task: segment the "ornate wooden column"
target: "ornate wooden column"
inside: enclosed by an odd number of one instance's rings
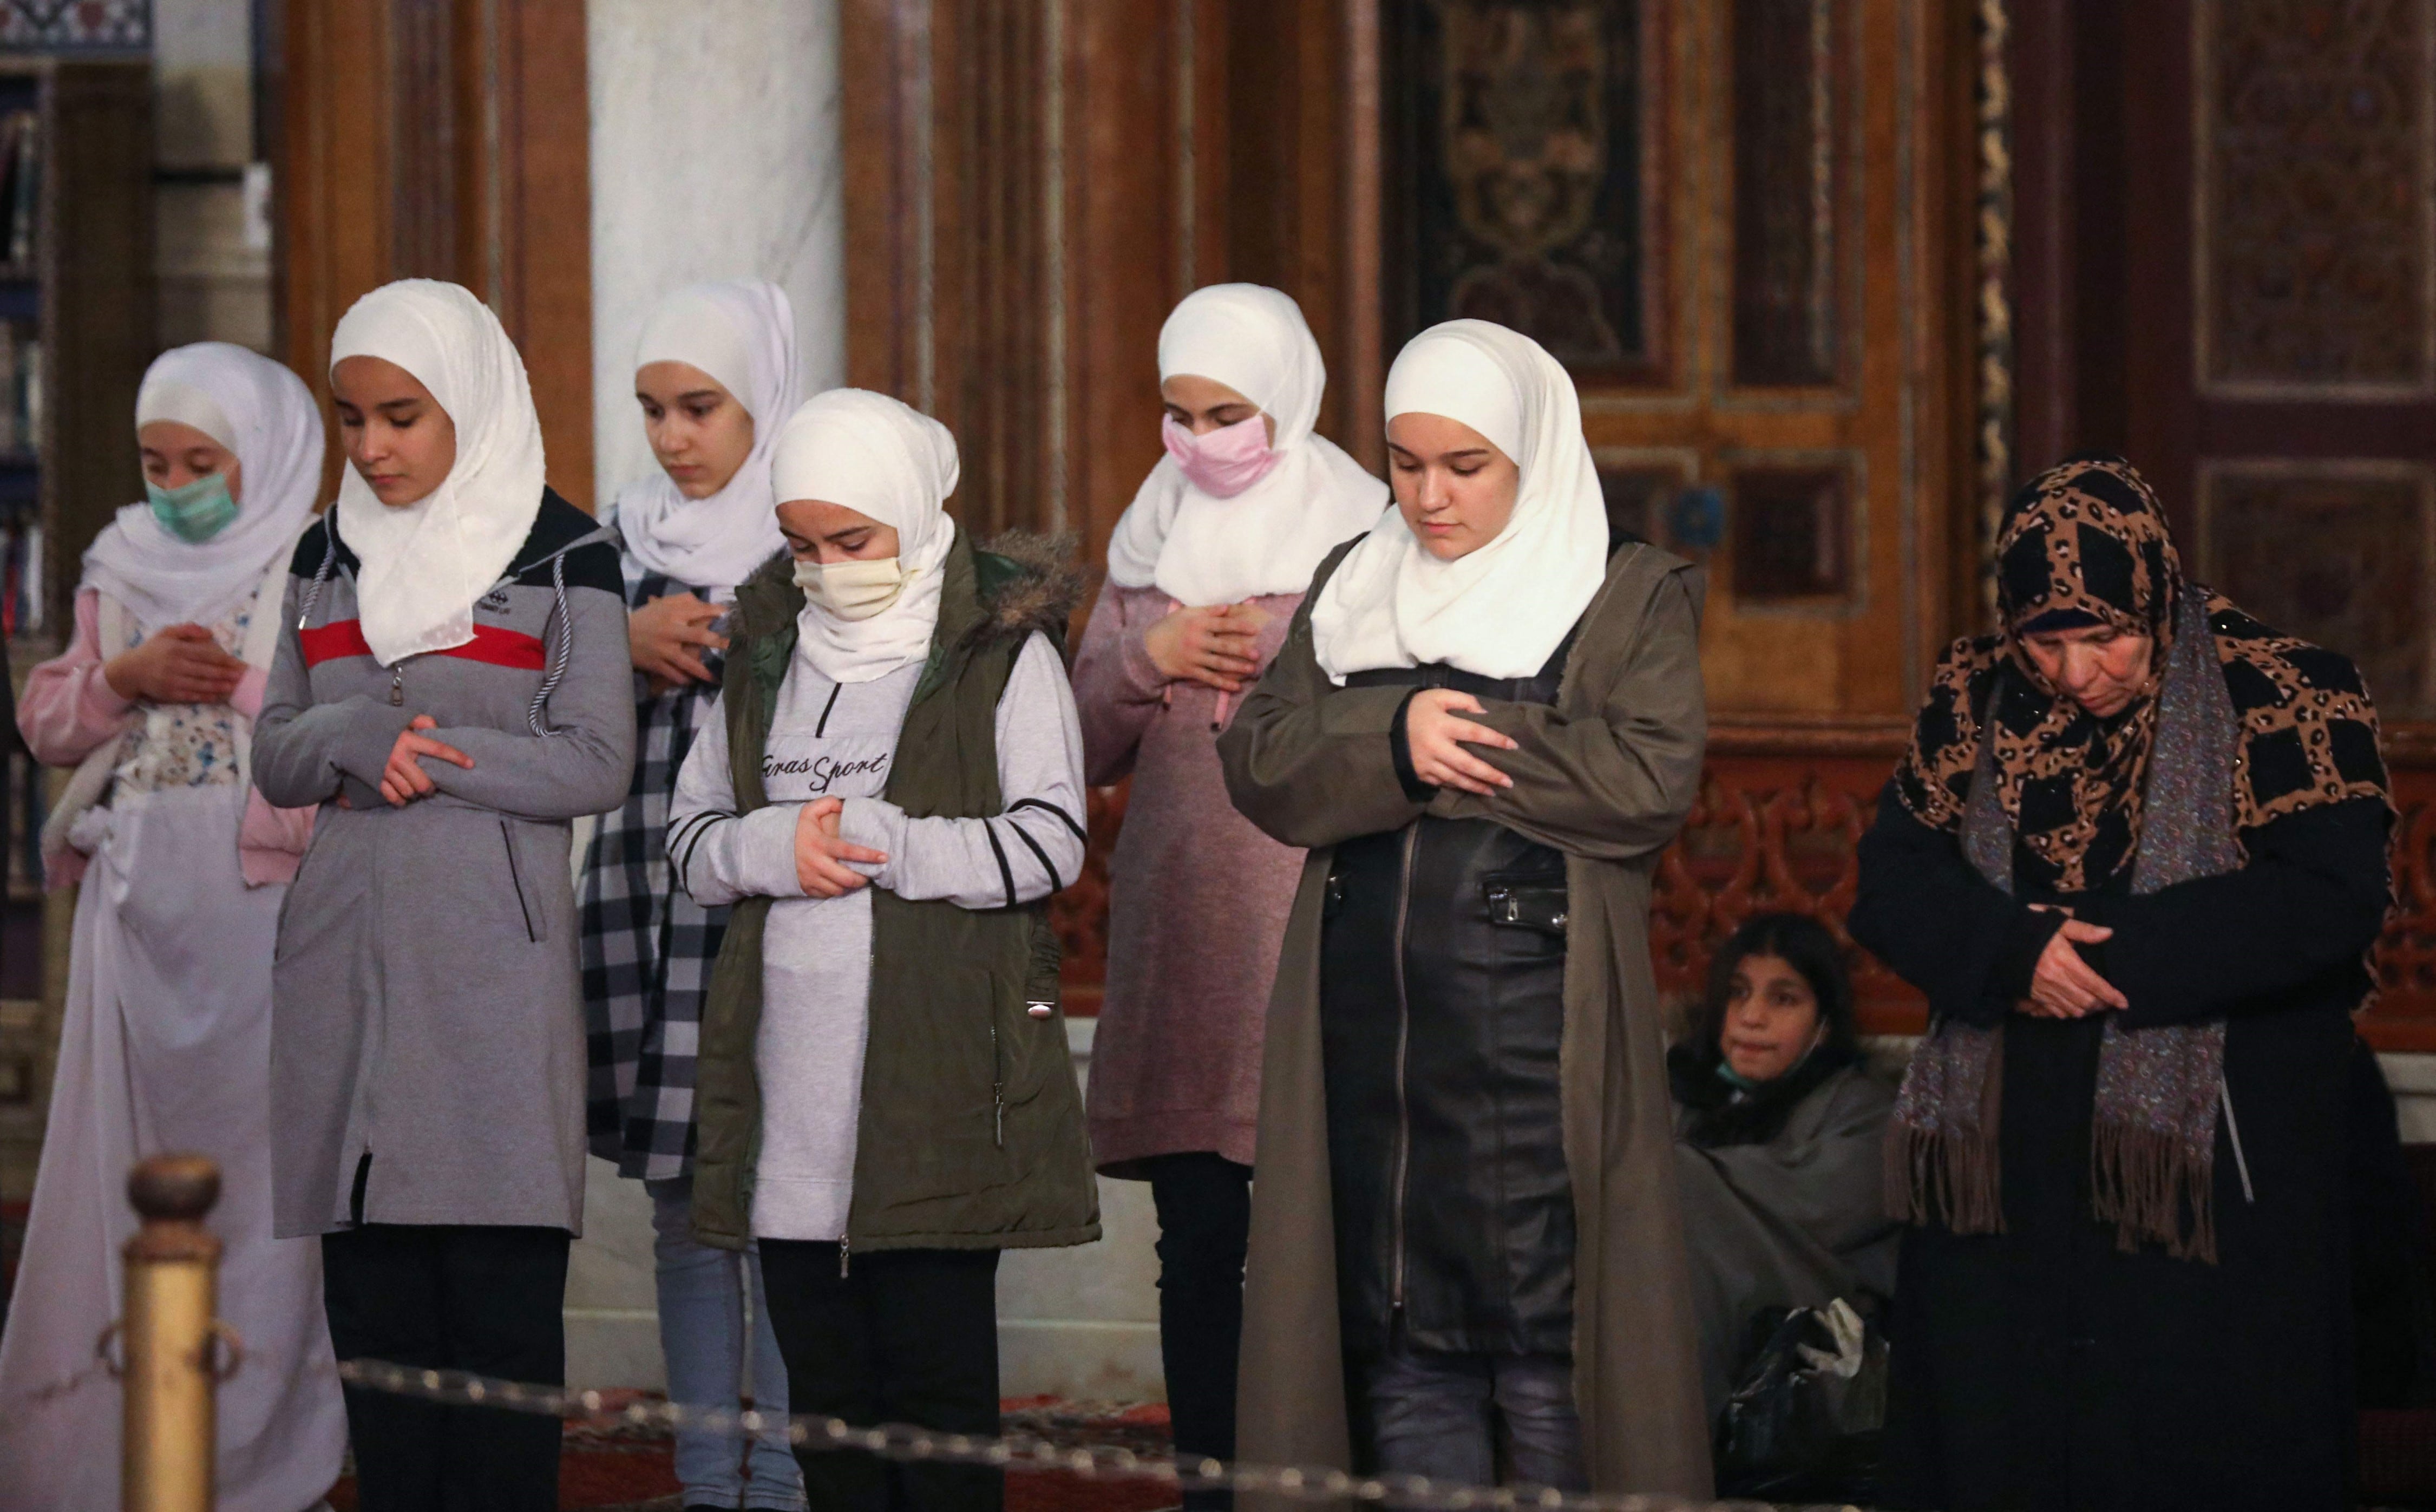
[[[543,424],[550,484],[578,505],[592,507],[589,205],[584,14],[581,0],[285,0],[276,94],[280,110],[277,155],[279,350],[325,401],[328,339],[337,321],[362,292],[401,276],[445,278],[466,286],[490,304],[523,354]],[[327,481],[336,485],[335,445]]]
[[[1301,300],[1331,366],[1331,401],[1321,427],[1352,445],[1377,431],[1376,203],[1374,0],[1183,0],[1174,5],[1106,5],[1079,0],[846,0],[843,19],[850,382],[896,394],[948,424],[964,449],[964,483],[953,508],[983,533],[1014,525],[1075,531],[1093,559],[1157,453],[1155,337],[1170,307],[1192,287],[1237,278],[1274,284]]]

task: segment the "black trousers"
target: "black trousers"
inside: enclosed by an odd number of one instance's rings
[[[1160,1232],[1158,1241],[1161,1352],[1177,1458],[1234,1458],[1236,1398],[1252,1170],[1212,1151],[1157,1156],[1140,1163],[1150,1184]],[[1229,1500],[1223,1491],[1188,1491],[1187,1506],[1225,1506]]]
[[[545,1227],[367,1225],[322,1236],[325,1308],[336,1354],[559,1385],[565,1373],[563,1310],[570,1239],[566,1230]],[[492,1408],[449,1406],[350,1386],[345,1399],[361,1512],[549,1512],[557,1506],[561,1427],[556,1418]]]
[[[898,1422],[953,1434],[996,1434],[1000,1425],[995,1277],[999,1258],[996,1250],[900,1250],[853,1254],[843,1266],[838,1243],[762,1240],[759,1244],[770,1317],[788,1373],[789,1406],[792,1414],[835,1416],[861,1427]],[[998,1512],[1003,1497],[1003,1474],[986,1467],[888,1462],[860,1451],[822,1451],[805,1445],[796,1450],[812,1512]]]

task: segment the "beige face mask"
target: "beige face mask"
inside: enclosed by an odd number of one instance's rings
[[[896,602],[914,575],[902,569],[898,557],[864,560],[851,559],[830,564],[798,561],[793,565],[793,581],[804,592],[809,602],[844,621],[857,621],[875,617]]]

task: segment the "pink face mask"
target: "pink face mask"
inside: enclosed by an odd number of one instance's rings
[[[1171,415],[1163,419],[1161,429],[1162,444],[1190,482],[1204,493],[1222,498],[1235,496],[1264,478],[1279,460],[1279,454],[1270,448],[1263,417],[1258,414],[1197,437]]]

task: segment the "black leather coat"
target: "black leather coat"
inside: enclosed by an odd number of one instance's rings
[[[1572,1347],[1575,1218],[1559,1123],[1566,878],[1564,854],[1488,821],[1423,817],[1403,828],[1343,843],[1335,851],[1321,942],[1320,1010],[1340,1309],[1347,1350],[1358,1356],[1383,1352],[1399,1309],[1408,1343],[1430,1350],[1567,1355]],[[1491,681],[1439,666],[1354,674],[1348,686],[1454,686],[1485,700],[1554,704],[1571,637],[1536,678]],[[1399,773],[1422,795],[1403,753],[1398,718]]]

